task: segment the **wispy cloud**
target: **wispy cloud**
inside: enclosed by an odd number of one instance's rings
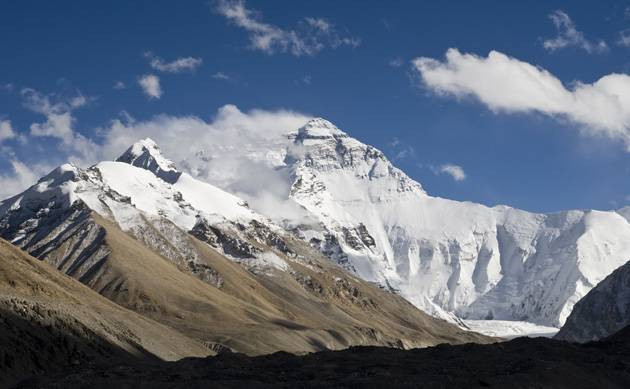
[[[453,164],[443,164],[443,165],[435,167],[432,166],[431,169],[435,174],[446,174],[450,176],[453,180],[457,181],[461,181],[466,180],[467,176],[464,170],[461,166]]]
[[[578,129],[589,134],[604,136],[614,139],[622,140],[630,151],[630,76],[623,74],[608,74],[593,83],[574,82],[569,89],[556,77],[547,71],[536,66],[492,50],[486,58],[471,54],[463,54],[456,49],[449,49],[443,62],[432,58],[422,57],[414,59],[413,63],[424,86],[440,95],[459,98],[474,97],[494,112],[538,112],[556,118],[568,120],[579,125]]]
[[[8,92],[12,92],[14,88],[14,85],[11,83],[8,83],[4,84],[0,84],[0,91]]]
[[[399,137],[395,137],[387,144],[393,151],[393,160],[400,160],[408,158],[414,158],[416,154],[415,153],[415,148],[412,146],[400,141]]]
[[[599,53],[607,51],[608,47],[605,41],[601,40],[596,42],[587,40],[582,32],[577,30],[576,26],[567,13],[561,10],[557,10],[548,15],[555,26],[558,34],[555,38],[544,40],[543,44],[544,48],[552,52],[561,49],[569,47],[577,47],[582,49],[589,53]]]
[[[163,92],[161,88],[160,80],[158,76],[151,74],[141,76],[138,80],[138,83],[142,89],[145,95],[150,99],[158,99],[162,96]]]
[[[113,89],[119,90],[126,89],[126,84],[124,82],[120,81],[116,81],[113,86]]]
[[[230,77],[226,74],[222,72],[217,72],[212,75],[213,80],[214,79],[221,80],[230,80]]]
[[[343,46],[357,47],[360,43],[360,39],[340,34],[334,25],[322,18],[307,17],[300,21],[296,29],[285,29],[262,21],[261,13],[247,8],[243,0],[220,0],[215,10],[237,26],[248,32],[250,41],[250,48],[269,54],[280,52],[284,53],[288,52],[296,56],[309,55],[314,55],[326,48],[335,48]]]
[[[621,46],[626,47],[630,47],[630,29],[622,30],[619,34],[619,40],[616,42]]]
[[[181,57],[169,62],[158,56],[156,56],[151,52],[146,52],[145,56],[149,61],[149,65],[154,69],[162,72],[173,73],[192,72],[202,65],[203,61],[201,58],[189,57]]]
[[[12,126],[11,121],[7,120],[0,120],[0,143],[4,142],[5,140],[12,139],[16,137],[16,134]]]
[[[398,57],[392,59],[388,61],[389,66],[390,66],[394,68],[398,68],[402,66],[403,66],[404,62],[402,58]]]

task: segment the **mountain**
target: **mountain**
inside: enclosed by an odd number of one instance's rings
[[[619,331],[630,324],[630,261],[608,276],[577,303],[564,325],[555,337],[558,339],[579,342],[587,342],[605,338]]]
[[[547,214],[536,214],[504,206],[488,207],[478,204],[448,200],[428,195],[422,186],[393,165],[382,152],[351,137],[326,120],[317,118],[279,140],[258,144],[246,144],[232,150],[232,157],[267,165],[281,177],[285,178],[288,189],[282,199],[300,207],[306,214],[277,222],[359,277],[398,293],[418,307],[435,316],[461,323],[461,319],[486,319],[517,320],[558,327],[564,323],[575,303],[610,273],[630,258],[630,225],[621,213],[586,210],[576,210]],[[213,149],[201,149],[181,163],[200,178],[232,191],[243,185],[240,177],[226,178],[212,163]]]
[[[133,144],[116,162],[102,162],[85,170],[69,164],[59,167],[24,192],[0,203],[0,236],[124,307],[171,328],[205,346],[209,352],[231,350],[252,354],[278,351],[301,352],[343,348],[353,345],[382,345],[405,348],[426,346],[446,342],[494,341],[428,316],[400,297],[351,275],[305,243],[250,209],[242,199],[178,171],[150,139]]]
[[[17,248],[0,239],[0,386],[4,387],[30,375],[82,365],[105,362],[109,360],[130,361],[140,358],[176,360],[186,356],[205,356],[214,353],[201,343],[183,335],[171,328],[115,304],[74,279],[64,275],[49,265],[29,256]]]

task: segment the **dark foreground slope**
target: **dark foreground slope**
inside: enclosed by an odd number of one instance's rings
[[[484,345],[472,344],[454,346],[444,345],[424,349],[404,350],[375,347],[357,347],[341,351],[326,351],[300,356],[281,352],[266,356],[248,357],[242,354],[224,354],[214,357],[185,359],[177,362],[163,363],[150,362],[131,366],[119,363],[97,366],[80,366],[69,372],[26,382],[20,387],[63,388],[86,387],[146,388],[239,387],[374,387],[470,388],[475,387],[518,388],[630,388],[630,327],[603,341],[585,344],[578,344],[542,338],[519,338],[509,342]]]
[[[117,305],[79,282],[61,273],[47,264],[27,255],[7,242],[0,240],[0,389],[29,376],[50,371],[64,371],[68,366],[89,363],[101,363],[109,360],[128,361],[140,359],[153,359],[176,360],[186,356],[204,356],[214,353],[199,342],[185,336],[169,327]]]

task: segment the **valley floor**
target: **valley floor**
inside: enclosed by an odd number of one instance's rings
[[[250,387],[315,387],[462,388],[490,387],[499,388],[630,388],[630,326],[604,341],[580,345],[546,338],[519,338],[507,342],[491,344],[441,345],[424,349],[404,350],[377,347],[356,347],[340,351],[326,351],[299,356],[283,352],[257,357],[229,353],[207,358],[189,358],[174,362],[140,362],[131,365],[119,363],[97,366],[77,366],[74,370],[34,379],[23,383],[21,388],[75,388],[79,387],[102,388],[137,388]]]

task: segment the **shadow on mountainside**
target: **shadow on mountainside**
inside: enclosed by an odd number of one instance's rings
[[[67,388],[85,387],[108,388],[113,385],[119,388],[142,387],[146,388],[237,387],[390,387],[455,388],[488,387],[503,388],[630,388],[630,328],[626,328],[617,334],[603,341],[584,344],[577,344],[543,338],[519,338],[508,342],[485,345],[469,344],[456,346],[444,345],[423,349],[405,350],[376,347],[355,347],[341,351],[325,351],[301,356],[280,352],[271,355],[255,357],[229,353],[207,358],[188,358],[175,362],[147,362],[130,365],[117,362],[94,367],[73,366],[71,370],[26,382],[20,387]]]
[[[81,323],[71,318],[63,319],[54,316],[42,317],[47,315],[45,311],[37,312],[19,311],[24,317],[0,307],[0,387],[7,387],[29,376],[46,374],[67,371],[73,366],[82,366],[106,363],[113,360],[123,363],[136,359],[127,352],[103,339]],[[146,353],[146,358],[155,358]]]

